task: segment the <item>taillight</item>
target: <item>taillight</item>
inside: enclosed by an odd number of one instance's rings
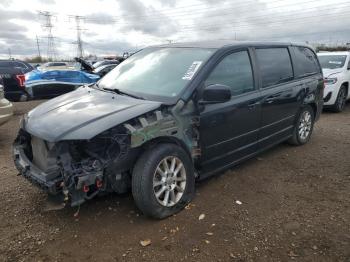
[[[24,87],[25,77],[26,76],[22,74],[20,75],[16,75],[16,78],[20,87]]]

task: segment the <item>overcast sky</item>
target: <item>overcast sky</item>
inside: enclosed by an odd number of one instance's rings
[[[37,56],[36,36],[38,36],[42,55],[47,55],[47,32],[42,26],[45,20],[43,16],[38,15],[39,11],[48,11],[53,13],[52,21],[53,25],[52,33],[55,38],[55,45],[56,53],[61,57],[71,57],[77,55],[75,21],[69,16],[76,15],[85,17],[81,25],[84,30],[82,36],[85,54],[94,54],[101,55],[120,54],[126,51],[133,51],[149,45],[164,43],[171,41],[176,42],[219,39],[290,41],[298,41],[344,43],[350,42],[350,2],[346,0],[209,0],[24,0],[0,0],[0,58],[8,58],[9,48],[13,56]]]

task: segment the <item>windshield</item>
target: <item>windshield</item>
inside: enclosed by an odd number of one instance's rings
[[[332,69],[341,68],[344,66],[347,56],[345,55],[323,55],[318,57],[322,68],[325,69]]]
[[[99,82],[99,86],[103,88],[114,89],[118,89],[126,93],[133,94],[151,100],[156,100],[161,101],[168,100],[177,96],[182,91],[198,70],[215,50],[211,49],[187,48],[146,48],[127,59],[109,73]]]

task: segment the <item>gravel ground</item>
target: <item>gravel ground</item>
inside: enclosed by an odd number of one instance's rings
[[[136,209],[130,194],[121,196],[111,195],[95,199],[81,206],[79,216],[74,218],[75,209],[69,208],[57,211],[45,211],[46,195],[17,175],[11,156],[11,144],[17,132],[19,117],[42,101],[34,101],[23,103],[15,103],[15,116],[11,121],[0,127],[0,261],[150,261],[288,261],[292,260],[307,261],[350,261],[350,104],[342,114],[324,113],[316,126],[310,143],[301,147],[294,147],[283,144],[218,176],[197,185],[197,194],[191,205],[177,215],[161,221],[152,220],[145,217]],[[145,247],[139,244],[141,240],[150,240],[151,244]],[[198,219],[201,214],[205,215],[204,219]]]

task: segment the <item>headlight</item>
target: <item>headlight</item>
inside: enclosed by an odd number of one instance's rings
[[[336,78],[326,78],[325,77],[324,82],[327,86],[328,83],[328,85],[335,84],[336,83],[338,79]]]

